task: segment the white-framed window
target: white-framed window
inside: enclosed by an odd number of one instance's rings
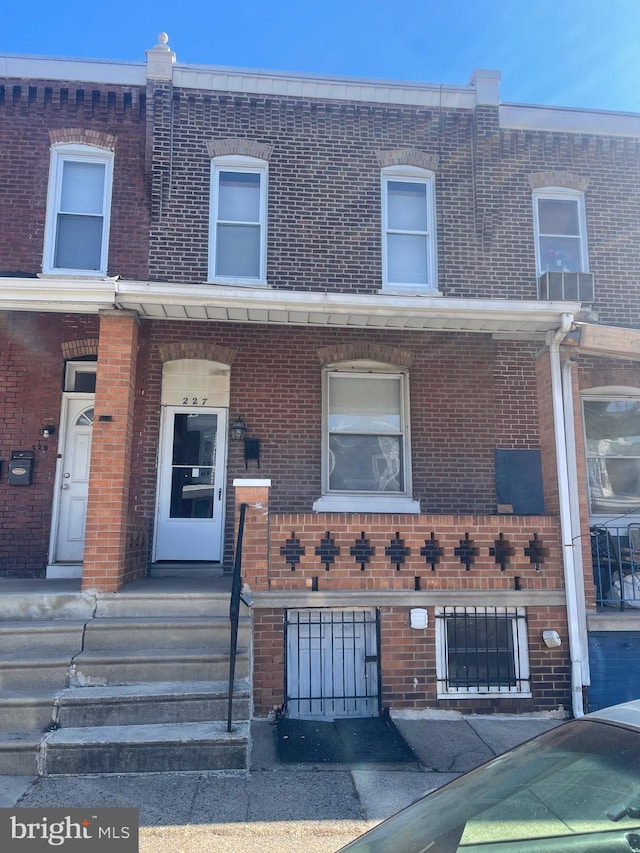
[[[406,166],[392,166],[383,169],[381,175],[382,182],[383,278],[383,288],[411,291],[437,291],[437,282],[435,208],[435,177],[433,173],[422,168]]]
[[[209,280],[250,284],[266,284],[267,191],[268,168],[266,162],[249,156],[221,156],[212,159],[211,182],[209,264]]]
[[[43,273],[50,274],[90,275],[95,274],[106,275],[107,268],[113,165],[113,152],[82,144],[65,144],[52,146],[51,154],[43,262]]]
[[[67,361],[65,368],[64,391],[69,392],[95,393],[97,364],[96,360],[86,361]]]
[[[578,191],[560,188],[549,188],[533,191],[536,260],[538,275],[548,272],[589,272],[584,194]]]
[[[408,373],[392,365],[371,361],[358,360],[325,367],[323,375],[322,497],[313,504],[316,511],[368,511],[416,513],[420,511],[419,502],[412,499],[410,438],[408,421],[409,405]]]
[[[640,389],[611,388],[587,393],[582,399],[590,510],[591,514],[617,516],[623,514],[640,514]]]
[[[531,696],[525,608],[516,607],[450,606],[435,608],[438,698],[476,698],[480,695],[515,694],[524,697]]]

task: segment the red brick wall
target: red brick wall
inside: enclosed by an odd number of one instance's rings
[[[148,215],[144,189],[145,91],[136,88],[54,81],[13,80],[0,86],[0,134],[2,138],[2,180],[0,184],[0,211],[4,211],[0,231],[0,270],[33,275],[41,271],[50,156],[51,134],[66,129],[91,129],[115,136],[115,152],[108,273],[126,278],[143,279],[148,275]]]
[[[380,187],[380,152],[414,147],[437,160],[436,177],[439,287],[446,296],[537,299],[531,178],[545,172],[555,184],[562,172],[571,186],[585,180],[590,266],[596,277],[597,306],[602,323],[639,325],[640,307],[634,293],[640,265],[636,247],[640,238],[640,146],[637,140],[590,135],[499,129],[497,108],[482,106],[473,111],[283,98],[267,98],[228,93],[171,90],[158,84],[154,90],[155,162],[153,176],[157,213],[152,227],[150,269],[152,278],[201,282],[207,279],[208,215],[210,164],[207,142],[239,137],[269,145],[268,281],[272,287],[301,290],[375,292],[381,285]],[[171,194],[167,184],[167,164],[171,158]],[[168,109],[171,96],[176,110]]]
[[[47,563],[53,489],[54,484],[64,365],[62,342],[97,337],[97,319],[70,315],[8,312],[0,314],[0,357],[2,364],[0,375],[0,456],[2,467],[0,478],[0,577],[43,577]],[[7,481],[8,461],[13,450],[33,450],[35,454],[32,486],[10,486]],[[53,423],[57,432],[45,442],[42,438],[42,426]]]
[[[557,710],[560,705],[569,711],[571,702],[570,675],[567,654],[567,636],[566,613],[563,607],[527,607],[527,632],[532,698],[494,695],[476,699],[437,699],[435,612],[434,607],[428,607],[428,628],[421,631],[409,628],[410,608],[402,606],[383,606],[379,609],[380,625],[380,656],[381,700],[383,708],[456,710],[465,713],[525,713]],[[285,700],[284,669],[285,628],[283,609],[256,609],[254,613],[254,715],[262,717],[282,707]],[[547,649],[542,640],[543,630],[556,630],[565,641],[559,648]]]
[[[239,475],[272,478],[271,506],[274,511],[308,511],[321,492],[321,363],[317,351],[327,346],[360,341],[401,347],[415,354],[410,373],[412,453],[414,497],[421,499],[424,512],[489,514],[495,510],[494,448],[537,446],[534,370],[530,344],[503,346],[482,335],[422,333],[388,333],[223,324],[143,322],[138,367],[138,387],[135,434],[142,437],[133,454],[132,493],[135,507],[151,521],[155,499],[157,446],[160,418],[160,395],[162,374],[161,347],[173,342],[200,341],[231,347],[235,353],[232,367],[230,418],[242,413],[249,425],[249,435],[261,439],[260,468],[252,461],[246,469],[240,442],[229,441],[228,482]],[[508,394],[523,394],[523,404],[508,405]],[[231,524],[233,497],[228,492],[227,510]],[[514,381],[507,376],[511,359],[514,365]],[[232,545],[232,527],[227,527],[227,544]]]

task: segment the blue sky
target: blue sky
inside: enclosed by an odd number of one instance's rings
[[[0,35],[0,53],[135,60],[142,61],[160,31],[166,31],[179,62],[384,79],[466,84],[474,68],[492,68],[502,71],[501,97],[505,101],[640,112],[640,0],[429,0],[260,0],[226,3],[219,0],[187,0],[181,3],[167,0],[92,0],[34,0],[26,6],[15,2],[4,5]]]

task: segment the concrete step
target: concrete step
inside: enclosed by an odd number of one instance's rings
[[[142,617],[146,616],[159,617],[196,617],[223,616],[229,619],[230,585],[229,590],[208,593],[200,591],[192,593],[158,592],[133,592],[125,590],[117,593],[96,593],[95,617]]]
[[[200,682],[179,682],[98,687],[82,687],[66,689],[56,696],[52,719],[58,727],[69,728],[177,723],[227,719],[228,707],[228,682],[221,681],[212,683]],[[248,681],[236,681],[232,707],[234,719],[247,720],[250,716],[250,686]]]
[[[0,732],[0,776],[33,776],[38,774],[38,761],[40,746],[43,735],[32,731],[18,730],[7,730],[3,728]]]
[[[26,730],[32,732],[44,732],[53,725],[54,699],[52,691],[37,691],[32,688],[18,691],[3,691],[0,695],[0,720],[3,729],[14,730]]]
[[[145,649],[129,651],[120,649],[82,652],[74,658],[69,685],[74,687],[175,681],[220,681],[228,677],[229,665],[229,648],[223,650],[195,649]],[[250,677],[249,649],[239,648],[235,672],[238,679]]]
[[[83,651],[126,649],[127,650],[147,648],[161,649],[178,648],[229,648],[231,624],[228,616],[190,617],[103,617],[94,619],[87,623],[84,635]],[[250,619],[245,617],[240,620],[238,638],[239,644],[248,645],[250,631]]]
[[[204,770],[247,770],[248,764],[249,722],[235,722],[231,733],[226,731],[226,723],[219,721],[208,721],[176,725],[158,724],[134,726],[106,726],[60,729],[47,734],[42,745],[39,769],[40,776],[113,773],[173,772]]]
[[[70,656],[46,656],[16,652],[0,655],[0,692],[27,690],[31,689],[56,691],[68,686],[71,660]]]
[[[85,620],[80,619],[68,620],[38,620],[0,621],[0,649],[3,655],[20,652],[30,654],[41,652],[48,657],[58,654],[66,654],[70,656],[82,649],[82,642]]]

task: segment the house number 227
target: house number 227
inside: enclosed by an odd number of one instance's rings
[[[182,403],[183,405],[198,406],[202,406],[206,405],[208,398],[204,397],[203,398],[195,397],[190,398],[188,397],[183,397]]]

